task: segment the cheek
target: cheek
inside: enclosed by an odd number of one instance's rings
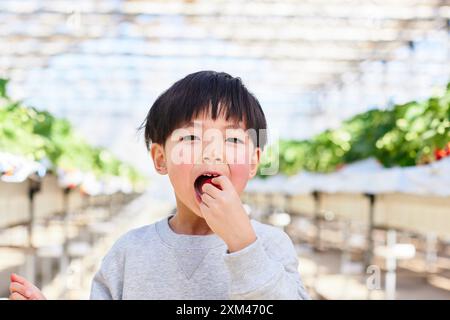
[[[237,192],[240,193],[244,190],[247,183],[249,179],[250,169],[250,165],[246,164],[230,164],[231,181],[234,186],[235,187]]]
[[[190,186],[185,184],[190,180],[189,175],[192,169],[193,165],[191,164],[170,164],[172,165],[168,165],[168,174],[170,179],[172,183],[176,188],[178,190],[189,188]]]
[[[250,163],[250,155],[251,153],[250,146],[247,144],[243,145],[236,145],[238,146],[231,145],[227,145],[225,149],[225,159],[226,163],[231,164],[237,164],[241,165]]]

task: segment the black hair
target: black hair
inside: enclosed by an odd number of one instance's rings
[[[255,134],[250,135],[255,145],[263,149],[267,139],[266,131],[267,127],[265,116],[257,98],[249,92],[240,79],[223,72],[207,71],[200,71],[188,75],[175,83],[158,97],[150,109],[140,129],[145,128],[144,136],[147,150],[152,142],[164,145],[166,140],[174,130],[191,121],[200,115],[205,113],[210,114],[214,121],[219,116],[243,122],[246,129],[255,129]]]

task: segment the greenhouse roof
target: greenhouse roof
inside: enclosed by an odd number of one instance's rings
[[[289,136],[304,137],[316,133],[348,116],[372,105],[383,105],[392,100],[406,100],[430,95],[430,88],[445,86],[450,73],[449,40],[450,0],[285,0],[277,1],[199,0],[148,1],[144,0],[1,0],[0,5],[0,77],[11,78],[11,91],[15,97],[25,99],[30,103],[68,117],[97,143],[116,148],[129,138],[155,98],[172,83],[188,73],[208,69],[224,71],[241,78],[258,97],[275,129],[288,120],[297,119],[298,127],[283,133]],[[117,126],[129,129],[130,134],[124,138],[117,136]],[[326,108],[343,106],[346,111],[330,115]],[[361,91],[361,83],[365,86],[363,96],[354,95]]]

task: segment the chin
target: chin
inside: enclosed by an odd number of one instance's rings
[[[200,210],[200,203],[197,202],[196,199],[189,199],[188,201],[184,202],[183,202],[186,207],[197,216],[201,218],[203,218],[202,214]]]

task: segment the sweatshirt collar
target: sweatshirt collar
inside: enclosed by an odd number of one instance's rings
[[[215,234],[203,235],[193,235],[179,234],[172,230],[169,224],[169,219],[173,217],[173,215],[169,215],[171,216],[166,217],[159,221],[156,225],[157,232],[164,243],[173,248],[178,249],[208,249],[226,245],[222,239]]]

